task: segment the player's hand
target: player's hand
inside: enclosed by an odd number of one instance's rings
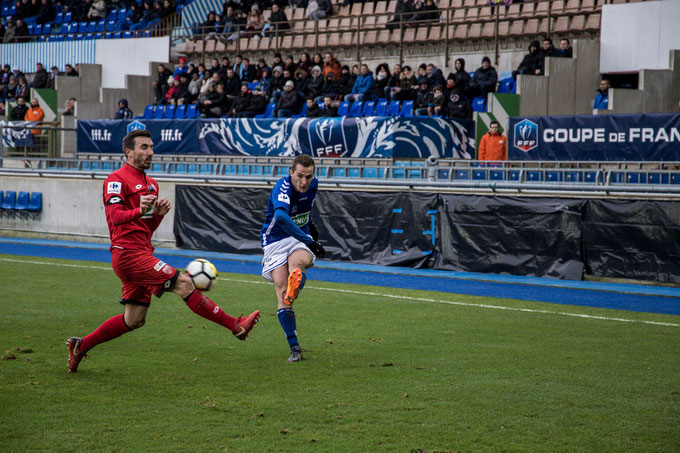
[[[140,198],[140,211],[142,216],[144,215],[151,210],[154,206],[156,202],[157,198],[155,195],[142,195]]]
[[[167,198],[163,197],[164,198],[160,198],[157,202],[153,213],[159,216],[163,216],[167,214],[171,208],[171,204],[169,200]]]
[[[325,256],[325,250],[321,244],[317,241],[315,240],[310,243],[307,246],[314,254],[316,258],[321,259]]]
[[[319,233],[317,228],[313,221],[309,223],[309,228],[310,234],[312,238],[314,241],[318,241],[319,237]]]

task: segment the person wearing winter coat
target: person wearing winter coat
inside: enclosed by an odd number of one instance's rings
[[[114,119],[118,120],[121,119],[131,119],[133,116],[133,112],[129,108],[127,99],[124,98],[119,100],[118,105],[118,109],[115,114]]]
[[[265,112],[268,103],[263,91],[257,86],[253,91],[245,110],[237,113],[237,117],[242,118],[252,118],[259,114],[261,114]]]
[[[455,92],[451,92],[448,96],[444,112],[446,117],[452,119],[472,119],[472,110],[468,101],[461,95]]]
[[[507,160],[507,138],[499,131],[499,123],[496,121],[491,121],[489,132],[483,135],[480,141],[478,152],[478,160],[495,161]]]
[[[482,61],[481,67],[476,70],[471,80],[470,87],[472,96],[480,96],[486,99],[488,93],[495,92],[498,76],[496,69],[491,66],[490,59],[485,56]]]
[[[275,109],[276,117],[281,118],[286,118],[291,116],[299,111],[300,101],[300,97],[299,93],[295,88],[295,83],[292,81],[287,81],[284,87],[284,91],[282,92]]]
[[[415,116],[428,116],[428,109],[433,103],[433,94],[429,88],[429,82],[425,78],[420,84],[420,88],[416,96],[414,104],[414,108]]]
[[[455,60],[455,68],[456,72],[454,74],[456,81],[456,85],[460,86],[466,96],[468,92],[469,94],[471,78],[469,74],[465,68],[465,61],[462,57]]]
[[[367,101],[371,99],[372,91],[374,80],[373,75],[369,70],[366,64],[361,65],[360,73],[357,77],[353,87],[352,92],[345,97],[345,101]]]
[[[49,80],[49,76],[47,72],[41,63],[36,63],[36,71],[34,75],[34,78],[31,84],[31,88],[47,88],[48,80]]]
[[[523,59],[518,67],[516,71],[513,72],[513,76],[515,76],[515,79],[517,74],[538,75],[542,74],[541,73],[540,64],[539,43],[536,39],[530,43],[529,48],[529,53],[525,55]]]
[[[318,66],[314,66],[312,69],[312,74],[307,83],[306,88],[306,92],[303,93],[308,97],[316,98],[322,95],[322,90],[324,82],[323,76],[321,74],[322,69]]]

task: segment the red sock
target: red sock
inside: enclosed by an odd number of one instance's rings
[[[216,323],[234,332],[236,327],[236,319],[228,315],[218,306],[211,300],[205,296],[198,290],[194,290],[191,295],[185,298],[185,303],[192,311],[200,316]]]
[[[84,353],[101,343],[107,342],[120,336],[132,330],[124,322],[123,314],[112,317],[104,322],[99,328],[84,338],[81,344],[80,351]]]

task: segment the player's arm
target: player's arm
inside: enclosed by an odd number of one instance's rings
[[[287,208],[283,207],[276,207],[274,214],[274,219],[281,229],[288,234],[306,245],[313,241],[311,237],[302,231],[293,221],[289,215]]]
[[[132,209],[125,209],[122,196],[118,195],[112,195],[106,200],[105,213],[107,218],[116,226],[134,221],[138,219],[148,212],[154,205],[156,201],[156,197],[154,195],[142,196],[140,199],[140,207]]]

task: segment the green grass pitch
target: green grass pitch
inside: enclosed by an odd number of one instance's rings
[[[145,327],[92,350],[76,375],[67,373],[65,338],[88,334],[107,318],[121,312],[119,281],[107,263],[76,262],[2,255],[0,259],[0,355],[0,452],[122,451],[379,452],[439,451],[489,452],[607,452],[680,451],[680,321],[679,317],[428,292],[309,281],[295,305],[299,337],[307,359],[297,364],[287,363],[288,347],[277,319],[272,286],[251,275],[222,274],[209,296],[232,315],[261,309],[262,319],[247,342],[237,341],[229,332],[193,314],[174,294],[153,300]]]

